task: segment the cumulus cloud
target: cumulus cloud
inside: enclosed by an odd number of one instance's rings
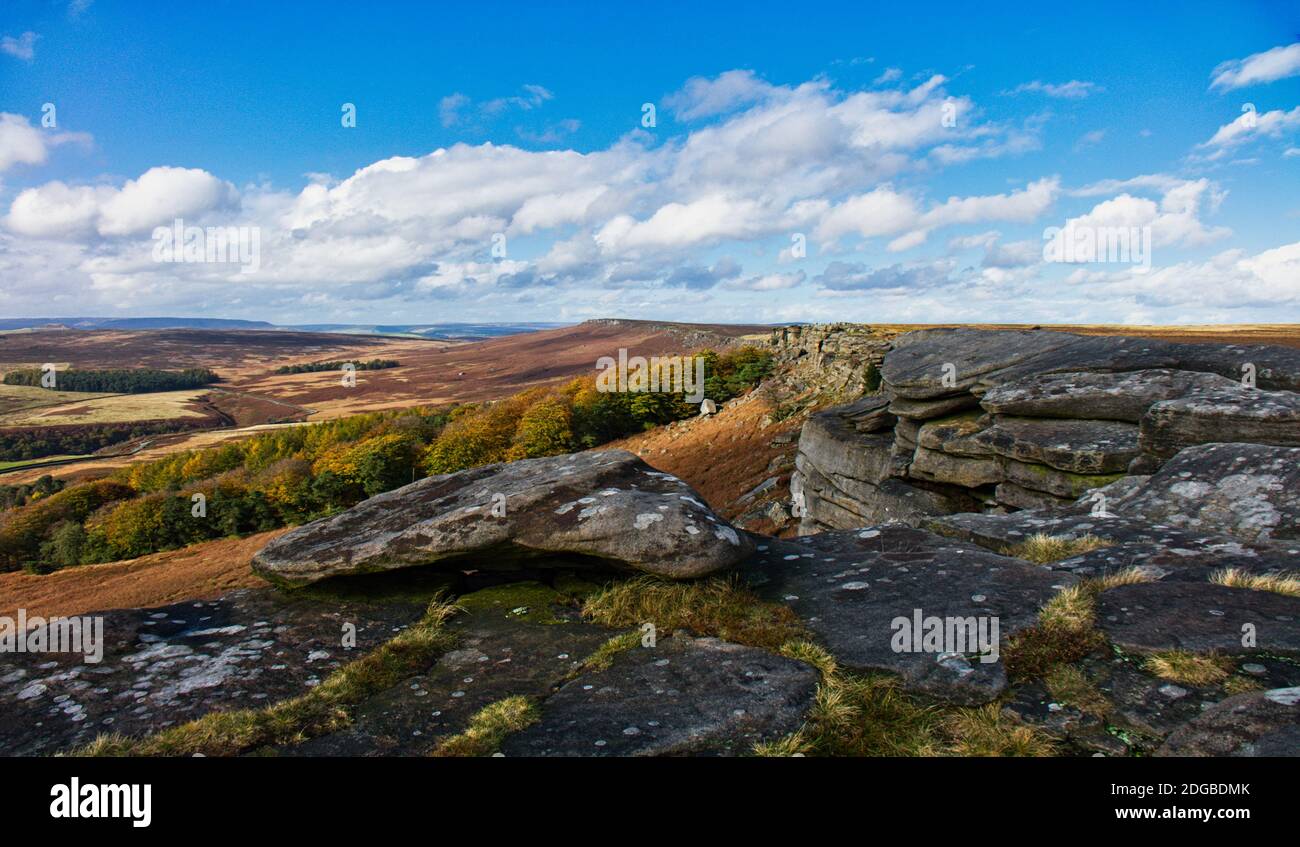
[[[1300,74],[1300,42],[1293,44],[1275,47],[1269,50],[1254,54],[1243,59],[1224,61],[1213,70],[1210,88],[1214,90],[1228,91],[1256,84],[1266,83]]]
[[[1151,227],[1153,246],[1199,246],[1230,235],[1231,231],[1224,227],[1208,226],[1199,218],[1201,211],[1215,211],[1226,195],[1207,179],[1180,181],[1168,187],[1159,201],[1124,193],[1099,203],[1086,214],[1067,220],[1066,227],[1109,228],[1113,227],[1134,228]]]
[[[92,230],[103,236],[132,235],[150,231],[158,225],[171,224],[175,218],[197,218],[211,211],[237,207],[239,196],[233,186],[202,170],[167,167],[150,168],[136,180],[128,180],[120,189],[107,186],[72,186],[56,181],[20,192],[11,205],[4,224],[14,231],[29,236],[45,238],[80,237]]]
[[[653,134],[637,130],[594,150],[533,150],[503,144],[456,144],[418,156],[395,156],[371,163],[340,179],[312,176],[301,187],[233,186],[201,168],[157,167],[126,181],[45,181],[9,195],[0,231],[0,278],[22,280],[0,292],[0,308],[47,313],[49,287],[78,295],[73,312],[121,304],[152,311],[255,309],[258,315],[355,315],[358,302],[381,304],[398,318],[430,303],[485,319],[539,312],[578,319],[598,314],[659,314],[668,301],[684,320],[725,306],[734,320],[779,320],[793,299],[801,302],[799,318],[844,316],[827,302],[872,298],[898,319],[933,320],[1002,316],[1007,303],[1037,303],[1036,277],[1092,269],[1042,267],[1041,248],[1022,231],[1005,243],[999,230],[1055,223],[1044,219],[1062,196],[1098,198],[1078,222],[1152,226],[1158,245],[1196,247],[1228,233],[1201,221],[1224,196],[1215,183],[1156,173],[1063,189],[1056,175],[997,182],[988,190],[936,195],[932,188],[946,164],[1013,154],[1036,143],[1033,125],[1009,126],[984,121],[977,103],[952,92],[942,75],[899,87],[845,89],[823,78],[795,85],[772,85],[748,71],[692,80],[666,101],[687,127]],[[200,225],[259,227],[261,266],[248,275],[226,265],[152,262],[152,228],[180,217]],[[457,94],[444,99],[440,112],[449,126],[473,126],[488,115],[537,109],[551,96],[539,87],[485,104]],[[0,121],[0,167],[44,162],[53,138],[16,116]],[[918,248],[950,226],[967,228],[947,241],[947,250],[983,250],[961,268],[952,256],[895,263],[879,256]],[[1222,259],[1229,272],[1271,279],[1289,269],[1291,260],[1265,254]],[[808,265],[817,245],[832,259],[820,272]],[[1123,308],[1138,309],[1141,288],[1134,288]],[[957,126],[944,126],[949,105],[959,110]],[[1072,281],[1072,291],[1093,284],[1091,277]],[[1044,320],[1056,297],[1043,299]]]

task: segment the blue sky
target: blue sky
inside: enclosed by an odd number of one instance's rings
[[[1163,323],[1300,320],[1300,8],[1288,3],[1093,4],[1084,9],[1008,3],[993,12],[965,4],[659,3],[653,12],[623,4],[369,4],[243,3],[169,4],[8,0],[0,10],[0,299],[4,316],[198,314],[289,321],[573,320],[606,315],[705,321],[1110,321]],[[258,263],[156,261],[157,226],[256,227]],[[1044,230],[1070,225],[1070,232],[1148,231],[1151,262],[1045,262]],[[342,104],[356,105],[356,126],[341,126]],[[655,126],[642,126],[644,103],[655,104]],[[55,125],[42,125],[45,103],[54,104]]]

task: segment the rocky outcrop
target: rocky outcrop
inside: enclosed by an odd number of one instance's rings
[[[1108,513],[1199,531],[1227,534],[1246,540],[1300,539],[1300,448],[1233,443],[1200,445],[1182,450],[1156,472],[1104,497]],[[1111,489],[1101,489],[1104,496]]]
[[[650,647],[634,648],[618,655],[607,669],[579,675],[546,699],[540,722],[506,739],[501,752],[507,756],[573,756],[748,755],[756,744],[775,741],[798,729],[814,699],[818,676],[811,666],[758,649],[706,638],[677,634]]]
[[[270,543],[253,558],[254,571],[282,584],[300,585],[335,576],[394,570],[474,557],[474,568],[512,568],[529,561],[543,564],[552,557],[580,557],[619,570],[636,570],[673,578],[697,577],[730,567],[753,551],[750,542],[707,506],[690,486],[674,476],[656,471],[628,451],[611,450],[497,464],[429,478],[371,498],[342,513],[304,525]]]
[[[419,619],[425,604],[400,601],[378,605],[341,599],[286,597],[271,589],[237,591],[215,600],[186,602],[155,608],[102,612],[104,642],[101,662],[88,663],[77,653],[7,653],[0,677],[0,750],[9,755],[46,755],[90,742],[101,733],[142,735],[216,711],[260,706],[305,693],[343,664],[370,651]],[[344,648],[345,627],[350,626],[356,642]]]
[[[1155,756],[1246,756],[1255,757],[1294,756],[1300,749],[1300,688],[1290,687],[1242,694],[1220,702],[1171,734],[1162,747],[1156,751]]]
[[[887,336],[868,326],[853,324],[831,324],[827,325],[792,325],[773,330],[769,344],[775,355],[779,394],[804,397],[804,402],[841,402],[875,390],[879,383],[879,368],[891,345]]]
[[[790,606],[843,666],[858,670],[890,671],[901,676],[908,689],[953,702],[973,704],[990,702],[1006,688],[1007,676],[1000,655],[1000,643],[1035,622],[1038,608],[1060,590],[1076,583],[1076,578],[917,529],[896,524],[858,531],[829,532],[790,541],[773,541],[760,545],[758,554],[745,567],[745,573],[764,597]],[[900,643],[900,620],[908,626],[928,618],[978,625],[996,619],[998,626],[982,653],[973,630],[961,649],[923,643],[921,633]]]
[[[1286,447],[1300,442],[1300,351],[1280,347],[1191,344],[1041,331],[993,331],[961,328],[926,330],[900,335],[880,365],[881,393],[810,416],[802,432],[792,492],[802,492],[805,510],[800,527],[803,533],[865,525],[883,516],[912,522],[955,511],[1064,508],[1077,498],[1133,473],[1149,474],[1187,447],[1228,441]],[[885,478],[908,491],[923,490],[916,508],[899,509],[881,486]]]

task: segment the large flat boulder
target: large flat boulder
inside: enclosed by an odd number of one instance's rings
[[[1292,655],[1300,653],[1300,598],[1270,592],[1231,587],[1207,582],[1160,581],[1125,585],[1103,592],[1098,603],[1098,626],[1113,644],[1127,650],[1148,651],[1184,650],[1199,653],[1217,651],[1227,654],[1245,654],[1257,651]]]
[[[1216,704],[1170,735],[1154,755],[1163,757],[1190,756],[1276,757],[1300,755],[1300,688],[1290,687],[1241,694]]]
[[[500,749],[507,756],[562,756],[746,755],[757,743],[777,740],[799,728],[815,698],[818,675],[812,666],[755,648],[682,634],[660,639],[654,647],[633,648],[618,655],[608,669],[581,674],[544,700],[539,722],[507,738]]]
[[[1119,515],[1210,533],[1229,534],[1246,540],[1300,539],[1300,448],[1234,443],[1198,445],[1180,451],[1151,476],[1108,501],[1108,510]]]
[[[513,568],[530,559],[543,565],[548,557],[575,556],[623,570],[637,570],[672,578],[698,577],[730,567],[752,553],[751,542],[710,509],[690,486],[673,476],[656,471],[628,451],[612,450],[510,462],[432,477],[371,498],[342,513],[304,525],[276,539],[253,558],[253,570],[281,584],[302,585],[333,576],[379,572],[449,561],[484,569]]]
[[[1003,415],[1112,420],[1138,423],[1151,406],[1162,401],[1179,398],[1193,392],[1237,387],[1240,383],[1219,375],[1167,369],[1150,369],[1119,373],[1061,373],[1037,374],[992,387],[981,397],[980,404],[986,411]]]
[[[1253,367],[1258,387],[1273,390],[1300,391],[1300,349],[1263,345],[1190,344],[1120,336],[1085,336],[1045,330],[987,330],[963,327],[920,330],[899,337],[879,368],[886,388],[898,398],[923,401],[955,396],[963,392],[982,393],[995,386],[1025,378],[1057,373],[1118,372],[1164,369],[1211,373],[1239,381]]]
[[[763,597],[790,606],[843,666],[857,670],[889,671],[900,675],[907,689],[955,702],[973,704],[990,702],[1006,688],[1007,678],[999,651],[995,661],[984,662],[972,642],[958,652],[959,644],[927,645],[916,640],[897,650],[895,619],[931,618],[998,622],[1000,642],[1035,622],[1039,608],[1058,591],[1077,582],[1076,578],[920,530],[894,524],[855,531],[831,532],[787,541],[767,540],[743,571]]]
[[[1167,459],[1186,447],[1206,443],[1238,442],[1280,446],[1300,446],[1300,394],[1288,391],[1263,391],[1234,384],[1227,387],[1194,393],[1154,404],[1141,420],[1140,446],[1143,452],[1161,459]]]

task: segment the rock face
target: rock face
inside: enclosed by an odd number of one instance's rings
[[[841,664],[852,669],[899,673],[908,689],[954,702],[974,704],[989,702],[1005,689],[1007,680],[999,649],[984,654],[997,660],[983,662],[973,636],[962,646],[956,643],[924,644],[919,633],[905,645],[896,640],[903,627],[895,622],[930,618],[975,623],[997,619],[996,644],[1035,622],[1038,608],[1060,590],[1078,581],[1071,574],[1057,573],[967,544],[899,524],[858,531],[828,532],[788,542],[770,541],[745,568],[745,573],[763,597],[792,607]]]
[[[1047,331],[996,331],[961,328],[926,330],[900,335],[879,366],[883,381],[880,394],[810,416],[801,436],[792,491],[803,490],[807,502],[801,532],[868,525],[884,517],[912,522],[954,511],[1068,507],[1074,499],[1130,473],[1151,473],[1186,447],[1229,441],[1276,446],[1300,446],[1300,351],[1280,347],[1186,344],[1121,337],[1083,336]],[[924,490],[919,508],[901,509],[881,493],[885,477],[911,490]]]
[[[759,742],[774,741],[798,729],[814,699],[818,676],[812,667],[795,660],[711,638],[693,638],[683,634],[659,641],[654,648],[634,648],[616,657],[609,669],[577,676],[545,700],[540,722],[507,738],[500,751],[507,756],[635,756],[700,754],[715,755],[746,754]]]
[[[1171,734],[1162,747],[1155,752],[1156,756],[1295,756],[1300,749],[1300,688],[1291,687],[1243,694],[1222,701]]]
[[[1107,500],[1107,510],[1116,514],[1203,532],[1216,532],[1251,540],[1300,539],[1300,448],[1274,447],[1249,444],[1209,444],[1184,449],[1153,475]]]
[[[432,477],[371,498],[338,515],[313,522],[276,539],[253,558],[254,571],[285,584],[302,585],[333,576],[393,570],[473,557],[473,568],[512,568],[525,560],[558,555],[580,556],[623,570],[637,570],[673,578],[697,577],[733,566],[753,551],[750,542],[704,504],[696,492],[676,477],[655,471],[628,451],[614,450],[519,461]]]
[[[1158,459],[1168,459],[1185,447],[1215,442],[1235,442],[1285,446],[1300,446],[1300,394],[1292,392],[1264,392],[1239,386],[1200,392],[1160,402],[1152,406],[1141,421],[1141,443],[1143,452]]]

